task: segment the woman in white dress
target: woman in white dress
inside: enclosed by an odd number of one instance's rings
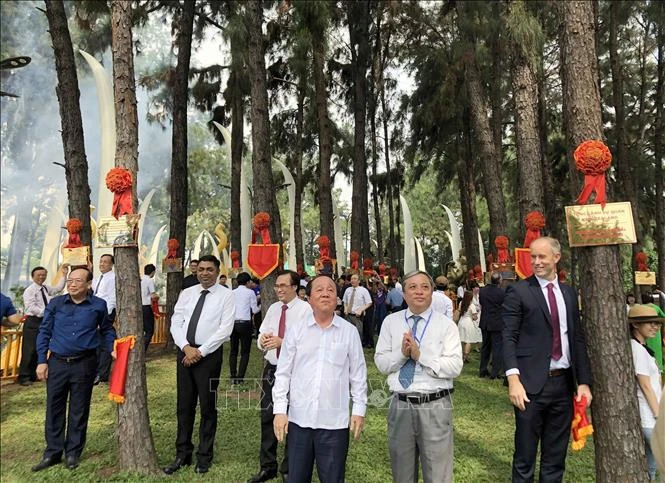
[[[465,291],[460,308],[460,317],[458,327],[461,342],[463,343],[463,358],[464,362],[469,362],[469,356],[472,344],[482,342],[482,335],[479,326],[479,313],[473,301],[473,291]]]

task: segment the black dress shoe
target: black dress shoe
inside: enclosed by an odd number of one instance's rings
[[[32,472],[37,472],[60,463],[61,462],[60,458],[43,458],[39,463],[31,468]]]
[[[261,470],[260,472],[249,479],[247,483],[256,483],[265,482],[271,480],[277,476],[277,471],[271,471]]]
[[[67,456],[65,460],[65,465],[67,469],[72,470],[76,469],[79,465],[79,461],[78,457],[72,456]]]
[[[100,375],[97,375],[94,380],[93,383],[94,386],[96,386],[100,384],[101,380],[99,376]]]
[[[181,458],[177,457],[171,464],[163,469],[164,473],[168,474],[172,474],[179,470],[182,466],[186,466],[191,465],[191,454],[189,457]]]
[[[209,466],[200,464],[197,464],[194,470],[195,473],[202,474],[207,473],[209,469]]]

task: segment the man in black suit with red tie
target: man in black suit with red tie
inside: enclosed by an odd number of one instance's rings
[[[541,446],[540,482],[562,482],[573,413],[573,398],[585,397],[589,405],[592,398],[590,389],[591,377],[584,332],[580,324],[576,292],[572,287],[558,282],[556,265],[561,255],[560,243],[554,238],[543,237],[531,242],[531,259],[534,275],[507,288],[503,308],[504,329],[503,333],[504,365],[509,386],[510,399],[515,408],[516,428],[512,475],[512,482],[534,482],[535,461],[539,442]]]

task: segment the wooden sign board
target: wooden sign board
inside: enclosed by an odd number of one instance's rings
[[[137,246],[138,230],[138,223],[140,218],[140,214],[121,215],[117,220],[113,217],[102,217],[97,228],[97,247],[126,247]]]
[[[647,272],[645,271],[634,271],[635,277],[635,285],[656,285],[656,273],[652,271]]]
[[[604,208],[599,204],[566,206],[565,210],[569,243],[570,247],[578,247],[636,243],[636,235],[630,202],[619,202],[617,203],[607,203]]]
[[[90,247],[86,246],[74,248],[63,248],[63,263],[69,264],[71,267],[82,266],[87,267],[90,259]]]
[[[173,273],[182,272],[183,269],[182,258],[164,258],[162,265],[162,273]]]

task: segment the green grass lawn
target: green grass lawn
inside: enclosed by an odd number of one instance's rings
[[[0,480],[5,482],[40,481],[187,481],[196,476],[191,468],[185,468],[172,476],[143,477],[119,472],[116,465],[115,418],[115,404],[107,400],[108,387],[102,384],[94,389],[87,442],[79,468],[72,472],[59,465],[35,474],[29,468],[40,460],[44,445],[45,384],[38,383],[28,388],[14,384],[2,386],[0,405]],[[513,446],[514,416],[505,389],[500,382],[477,378],[479,354],[474,353],[473,361],[465,366],[463,374],[455,381],[454,405],[455,451],[455,480],[459,482],[492,482],[509,481]],[[227,343],[218,400],[219,418],[213,466],[203,480],[226,482],[244,482],[259,470],[258,457],[260,434],[257,385],[247,383],[238,392],[229,384],[228,347]],[[154,353],[152,347],[147,365],[150,420],[160,467],[169,464],[175,456],[176,416],[175,355]],[[367,414],[366,428],[359,442],[351,441],[346,474],[348,482],[390,482],[391,476],[386,434],[386,407],[370,407]],[[588,441],[587,447],[580,452],[569,451],[565,481],[594,481],[593,443]],[[382,402],[385,379],[374,367],[372,351],[366,350],[370,395],[370,402]],[[247,377],[259,378],[263,359],[254,345]],[[198,435],[198,420],[193,434]]]

